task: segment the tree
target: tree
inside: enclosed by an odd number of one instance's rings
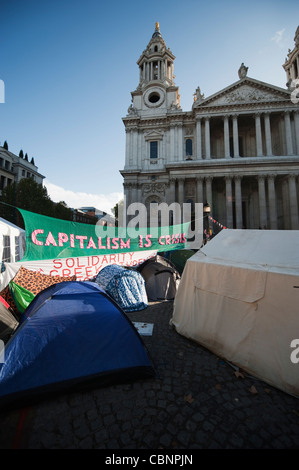
[[[4,149],[8,150],[8,144],[6,140],[5,139],[3,146]]]
[[[18,184],[14,183],[6,187],[3,191],[1,201],[7,204],[36,213],[65,220],[73,220],[73,213],[71,209],[66,207],[62,203],[55,204],[50,198],[45,187],[41,184],[36,183],[32,178],[22,178]],[[19,211],[13,208],[0,204],[0,210],[4,218],[23,228],[24,228],[23,220],[20,215]]]
[[[19,153],[19,157],[22,158],[24,158],[24,154],[22,148]]]
[[[124,201],[122,198],[111,210],[115,218],[115,225],[118,226],[119,222],[119,218],[122,214],[124,206]]]

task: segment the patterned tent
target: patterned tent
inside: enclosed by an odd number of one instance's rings
[[[126,312],[142,310],[148,306],[148,301],[145,286],[145,282],[142,276],[137,272],[118,265],[107,265],[98,274],[96,278],[96,283],[104,289],[117,303]]]

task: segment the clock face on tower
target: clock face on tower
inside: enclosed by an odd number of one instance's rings
[[[143,98],[144,100],[145,105],[150,108],[155,108],[161,106],[165,99],[165,92],[162,88],[158,87],[151,87],[150,89],[146,91]]]

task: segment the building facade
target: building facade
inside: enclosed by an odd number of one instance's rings
[[[191,111],[182,111],[180,104],[179,88],[174,84],[174,56],[164,41],[157,22],[152,38],[137,62],[139,69],[139,83],[137,89],[131,93],[132,99],[127,116],[123,118],[126,134],[125,166],[121,173],[124,179],[124,191],[127,206],[133,202],[141,202],[149,208],[152,203],[208,203],[211,208],[211,217],[227,228],[268,229],[299,229],[299,103],[294,97],[295,80],[298,76],[298,57],[299,45],[297,28],[294,51],[290,51],[284,67],[286,71],[288,83],[285,89],[248,77],[248,67],[241,63],[236,82],[206,98],[197,87]]]
[[[23,178],[32,178],[39,184],[43,184],[44,176],[38,172],[38,167],[36,166],[33,158],[29,161],[27,154],[24,156],[18,156],[14,154],[5,148],[0,146],[0,197],[4,188],[14,182],[18,183]]]

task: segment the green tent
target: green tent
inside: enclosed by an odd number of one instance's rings
[[[184,269],[186,263],[189,258],[194,255],[196,251],[194,250],[183,249],[181,250],[174,250],[164,253],[165,258],[169,259],[176,268],[180,274],[181,276]]]

